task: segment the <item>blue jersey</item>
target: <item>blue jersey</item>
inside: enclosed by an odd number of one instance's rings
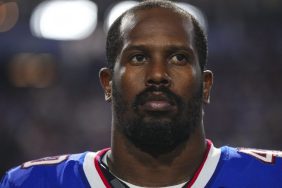
[[[277,151],[260,150],[241,148],[234,148],[226,146],[219,148],[214,147],[209,140],[206,153],[203,161],[191,180],[182,187],[188,188],[201,188],[205,187],[210,188],[282,188],[282,153]],[[0,184],[0,188],[14,188],[18,187],[25,188],[98,188],[126,188],[128,186],[113,175],[108,168],[103,162],[102,158],[109,149],[105,149],[97,152],[87,152],[79,154],[65,155],[45,158],[28,162],[22,165],[12,169],[6,173]]]

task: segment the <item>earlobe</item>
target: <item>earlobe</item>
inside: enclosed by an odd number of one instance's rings
[[[110,89],[108,90],[103,91],[105,92],[105,101],[110,102],[111,102],[112,96],[111,90]],[[111,84],[111,81],[110,82]]]
[[[209,104],[210,102],[210,94],[213,82],[213,73],[209,70],[205,70],[203,73],[203,100],[205,104]]]
[[[112,98],[112,71],[108,68],[102,68],[99,73],[100,82],[102,87],[104,91],[105,99],[108,102],[110,102]]]

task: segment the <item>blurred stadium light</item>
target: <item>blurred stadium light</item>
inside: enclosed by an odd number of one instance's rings
[[[13,28],[13,26],[17,23],[19,16],[19,11],[18,6],[16,2],[12,2],[2,3],[0,1],[0,32],[4,32],[8,31]]]
[[[107,13],[106,11],[106,18],[104,22],[104,27],[106,31],[107,31],[113,22],[123,13],[127,10],[131,8],[139,2],[136,1],[123,1],[118,3],[113,6],[112,7]]]
[[[33,35],[38,37],[50,39],[61,40],[79,40],[87,37],[93,32],[96,27],[97,23],[97,15],[98,9],[96,4],[88,0],[51,0],[47,1],[47,0],[38,5],[33,12],[31,18],[30,25]],[[114,21],[116,19],[124,12],[132,7],[138,3],[137,1],[122,1],[115,4],[106,12],[104,23],[104,29],[107,30]],[[201,10],[194,6],[184,2],[178,2],[177,5],[190,13],[198,20],[200,24],[204,29],[207,33],[207,22],[204,15]],[[1,19],[0,20],[1,25]]]
[[[9,63],[9,79],[12,84],[16,87],[20,87],[41,88],[45,88],[52,85],[54,83],[56,76],[56,67],[55,58],[51,54],[43,53],[18,53]]]
[[[53,0],[49,1],[45,1],[38,5],[33,12],[31,18],[30,25],[33,35],[38,37],[57,40],[78,40],[83,39],[87,37],[95,30],[97,23],[97,15],[98,9],[96,4],[88,0]]]

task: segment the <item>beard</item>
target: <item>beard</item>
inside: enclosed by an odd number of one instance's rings
[[[188,140],[195,129],[201,123],[202,113],[202,86],[186,101],[172,92],[166,87],[157,88],[155,87],[149,87],[136,96],[132,104],[127,104],[127,101],[123,97],[123,96],[118,90],[114,82],[113,83],[113,109],[116,119],[116,127],[130,142],[142,151],[147,153],[157,158],[159,155],[166,154],[174,150]],[[155,91],[162,92],[168,100],[173,102],[177,107],[177,112],[174,114],[166,114],[162,112],[142,113],[139,110],[137,106],[145,102],[151,92]]]

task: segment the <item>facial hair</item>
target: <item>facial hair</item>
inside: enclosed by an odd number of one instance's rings
[[[131,143],[141,150],[155,157],[172,151],[189,139],[190,135],[194,132],[196,126],[199,126],[202,116],[202,85],[189,99],[185,100],[175,94],[165,87],[158,88],[152,87],[147,88],[136,96],[132,104],[128,104],[126,100],[118,90],[115,83],[113,81],[113,111],[116,117],[116,126],[118,130],[122,132]],[[172,116],[167,117],[165,114],[141,114],[138,110],[138,104],[140,104],[146,99],[148,95],[155,91],[162,92],[165,96],[177,106],[177,113]]]

